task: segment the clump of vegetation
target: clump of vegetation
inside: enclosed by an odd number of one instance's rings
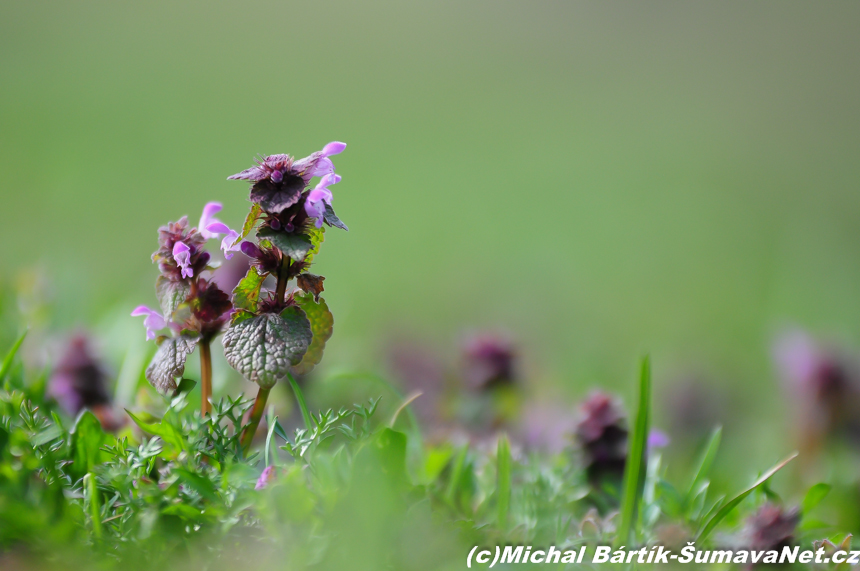
[[[794,457],[788,456],[735,495],[714,495],[709,482],[722,434],[716,428],[687,482],[669,482],[651,431],[651,363],[643,359],[635,409],[631,419],[609,395],[593,394],[569,437],[576,445],[561,452],[539,452],[499,432],[491,439],[426,441],[403,397],[387,417],[380,412],[378,396],[350,407],[311,412],[294,377],[308,373],[320,362],[334,319],[322,295],[324,277],[308,272],[322,245],[325,227],[347,228],[333,212],[331,186],[339,182],[330,157],[344,151],[343,143],[331,143],[303,160],[275,154],[231,178],[251,181],[251,210],[239,231],[214,218],[222,206],[208,203],[196,228],[184,217],[159,229],[157,295],[160,309],[139,306],[132,314],[145,317],[146,335],[159,346],[143,374],[162,396],[157,413],[131,408],[125,425],[102,409],[110,401],[103,373],[78,341],[53,377],[30,378],[16,357],[24,336],[9,350],[0,368],[0,569],[217,569],[244,568],[460,569],[473,545],[532,545],[574,550],[586,545],[734,545],[765,549],[791,544],[846,545],[842,535],[826,537],[810,514],[830,490],[825,483],[812,487],[800,505],[782,501],[769,485],[770,478]],[[509,385],[514,377],[511,347],[483,340],[469,350],[472,385],[482,388]],[[240,396],[212,397],[211,346],[220,334],[227,363],[259,387],[253,400]],[[240,253],[249,259],[248,271],[229,296],[215,284],[206,241],[220,236],[225,257]],[[303,416],[303,426],[289,434],[266,401],[277,382],[289,382]],[[200,355],[201,406],[189,404],[189,393],[198,382],[185,376],[185,360],[196,350]]]

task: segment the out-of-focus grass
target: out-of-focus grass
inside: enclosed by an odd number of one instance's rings
[[[718,5],[569,3],[460,2],[182,3],[122,4],[90,1],[62,4],[35,1],[0,5],[0,168],[3,174],[0,220],[0,271],[5,276],[37,262],[51,275],[60,323],[91,322],[109,305],[152,302],[153,271],[148,262],[158,225],[187,212],[194,220],[206,200],[223,200],[225,222],[241,223],[248,187],[224,178],[246,167],[255,153],[308,153],[337,138],[351,145],[337,162],[345,181],[335,188],[336,210],[352,228],[348,235],[329,232],[318,271],[328,276],[326,297],[337,316],[336,333],[328,348],[327,365],[372,366],[379,344],[393,325],[447,341],[467,327],[504,326],[522,340],[538,374],[564,384],[591,382],[621,386],[643,348],[651,351],[657,364],[705,369],[759,407],[775,407],[766,347],[775,324],[792,320],[856,342],[860,339],[858,154],[860,83],[856,61],[860,5],[726,2]]]

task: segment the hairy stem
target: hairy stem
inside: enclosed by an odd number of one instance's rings
[[[265,409],[267,400],[271,389],[261,387],[258,392],[250,414],[249,423],[245,428],[242,434],[240,442],[245,452],[249,450],[254,437]]]
[[[210,398],[212,394],[212,369],[210,343],[211,339],[202,339],[199,345],[200,353],[201,381],[201,413],[203,417],[207,414],[211,414],[211,409]]]
[[[276,294],[278,302],[281,303],[284,301],[287,284],[289,277],[290,258],[286,256],[282,259],[277,278]]]
[[[308,431],[311,431],[313,426],[313,422],[306,404],[304,397],[303,392],[291,374],[288,371],[287,376],[301,411],[305,426]]]

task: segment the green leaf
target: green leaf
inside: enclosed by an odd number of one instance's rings
[[[186,450],[185,440],[180,432],[172,425],[161,420],[158,422],[148,422],[140,418],[144,415],[137,416],[126,409],[126,412],[139,428],[145,432],[159,437],[166,443],[181,451]]]
[[[179,306],[186,301],[190,293],[190,283],[184,280],[176,282],[168,279],[163,276],[159,276],[156,281],[156,294],[160,304],[164,318],[170,321]]]
[[[303,234],[293,233],[288,233],[281,231],[276,231],[268,227],[260,230],[257,235],[262,238],[270,240],[272,244],[292,259],[296,261],[303,261],[305,257],[313,247],[311,240]]]
[[[34,446],[40,446],[46,444],[59,438],[65,434],[65,432],[60,424],[51,424],[35,435],[30,439],[30,443]]]
[[[248,271],[243,279],[237,284],[232,293],[233,305],[238,309],[246,310],[252,313],[256,311],[260,292],[265,276],[260,275],[254,267],[250,267]]]
[[[280,314],[265,314],[231,325],[225,333],[222,339],[227,362],[247,379],[257,383],[260,387],[271,388],[279,380],[285,378],[291,366],[296,365],[301,361],[313,338],[310,322],[299,307],[290,306]]]
[[[176,378],[182,377],[185,369],[185,365],[188,355],[193,352],[200,338],[183,335],[177,337],[165,338],[161,343],[145,373],[148,380],[161,393],[166,394],[177,389]]]
[[[511,474],[512,470],[511,461],[510,446],[507,437],[503,435],[499,439],[497,449],[497,491],[498,525],[500,530],[504,532],[508,529],[510,500],[511,498]]]
[[[174,468],[173,472],[180,476],[183,482],[200,494],[201,497],[211,501],[218,501],[218,494],[214,484],[210,479],[183,468]]]
[[[182,394],[191,392],[194,388],[196,386],[197,382],[191,379],[182,378],[175,391],[172,396],[174,399]]]
[[[616,541],[620,544],[627,544],[634,527],[644,485],[644,478],[646,467],[647,440],[649,431],[649,418],[651,383],[650,359],[646,356],[641,363],[638,403],[635,422],[632,428],[624,474],[623,495],[621,500],[620,523]]]
[[[102,462],[109,460],[109,456],[101,450],[102,446],[109,444],[113,440],[111,436],[105,433],[98,418],[90,411],[84,410],[77,418],[73,427],[70,432],[71,453],[73,461],[70,472],[76,477],[82,477],[87,473],[92,471],[93,467]]]
[[[254,227],[262,212],[262,208],[258,203],[253,203],[250,211],[245,220],[240,234],[233,244],[234,245],[238,244],[245,239]]]
[[[706,446],[701,455],[697,470],[693,478],[688,492],[685,499],[685,505],[689,505],[695,493],[708,476],[718,451],[721,440],[722,428],[718,426],[714,430],[711,435]]]
[[[325,208],[324,219],[326,223],[332,226],[348,231],[348,227],[338,218],[330,204],[325,203]]]
[[[231,321],[231,326],[241,322],[255,317],[255,314],[249,311],[240,309],[236,311],[232,314]]]
[[[302,309],[310,322],[313,338],[301,362],[292,368],[295,374],[304,375],[311,371],[322,359],[326,343],[332,335],[334,319],[324,299],[320,298],[319,303],[315,302],[312,292],[294,297],[296,301]]]
[[[696,542],[702,542],[725,517],[752,492],[764,483],[799,454],[795,452],[774,466],[749,487],[738,494],[725,504],[724,504],[720,510],[709,519],[697,537]]]
[[[8,374],[15,356],[27,335],[28,331],[26,329],[23,334],[20,336],[6,355],[0,367],[0,381]]]
[[[832,488],[832,486],[826,483],[818,483],[810,488],[804,498],[801,505],[801,512],[804,517],[813,509],[828,495]]]
[[[312,247],[306,255],[303,261],[308,264],[312,263],[313,259],[317,255],[324,240],[325,227],[316,228],[314,225],[306,232],[312,244]]]
[[[88,505],[93,528],[93,534],[98,540],[102,535],[102,531],[101,511],[98,491],[94,474],[88,472],[84,478],[85,500]]]

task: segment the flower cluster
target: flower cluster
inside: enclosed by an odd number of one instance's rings
[[[159,247],[152,257],[161,271],[155,286],[161,310],[139,305],[131,315],[144,317],[147,340],[157,340],[159,348],[145,374],[152,384],[161,391],[175,390],[189,354],[200,344],[204,414],[208,409],[207,401],[211,383],[210,341],[221,332],[228,363],[267,392],[275,382],[288,376],[290,372],[307,373],[320,361],[325,343],[332,333],[333,318],[321,296],[324,278],[307,272],[323,239],[324,225],[347,229],[334,213],[330,187],[341,180],[330,157],[341,153],[347,145],[335,141],[300,161],[284,153],[261,158],[257,165],[228,178],[252,181],[250,193],[252,208],[239,232],[215,217],[223,207],[214,201],[205,205],[197,227],[189,227],[187,216],[159,228]],[[207,240],[219,238],[224,257],[229,261],[238,251],[249,258],[247,273],[234,289],[231,297],[219,288],[212,279],[213,264],[205,247]],[[263,290],[263,283],[270,275],[277,284],[274,290]],[[297,287],[288,292],[288,283],[295,278]],[[256,241],[246,239],[256,229]],[[317,176],[318,183],[311,188],[310,183]]]
[[[176,379],[182,375],[187,357],[199,342],[209,343],[223,328],[232,309],[229,296],[217,287],[206,274],[217,267],[211,264],[211,255],[204,249],[207,240],[218,237],[221,223],[213,216],[223,208],[219,203],[212,202],[206,204],[197,227],[189,227],[187,216],[161,227],[158,232],[158,249],[152,256],[160,271],[155,287],[161,311],[142,305],[132,311],[131,316],[143,316],[147,340],[157,340],[160,348],[146,372],[147,379],[162,392],[176,389]],[[167,329],[167,335],[159,333]]]

